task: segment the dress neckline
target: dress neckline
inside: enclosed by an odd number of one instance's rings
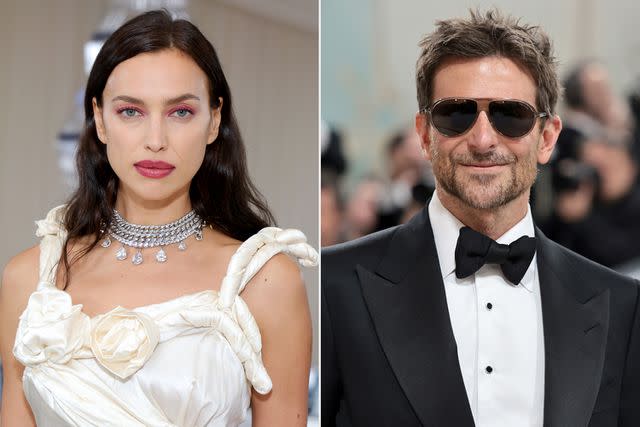
[[[199,296],[209,294],[213,296],[219,296],[219,291],[208,289],[191,293],[184,294],[177,297],[155,303],[136,306],[131,308],[121,305],[117,305],[109,310],[107,311],[92,315],[88,313],[84,310],[84,304],[80,303],[76,304],[71,294],[65,290],[52,286],[51,288],[64,293],[70,300],[72,306],[77,305],[81,306],[80,311],[91,320],[93,320],[106,315],[110,313],[114,310],[120,307],[133,312],[140,311],[144,312],[150,309],[153,309],[173,305],[183,300],[188,300],[195,299]]]
[[[184,299],[190,299],[209,292],[213,295],[218,297],[217,308],[224,309],[232,308],[235,301],[246,285],[270,258],[281,252],[285,253],[293,257],[300,265],[309,267],[317,265],[318,254],[307,242],[306,236],[300,231],[295,229],[282,229],[275,227],[265,227],[240,244],[228,263],[226,274],[222,279],[218,290],[209,289],[179,296],[159,303],[138,306],[127,310],[132,311],[145,311],[149,309],[173,304]],[[67,304],[73,306],[73,299],[69,293],[55,286],[56,281],[55,272],[67,234],[62,219],[66,206],[62,205],[51,210],[45,219],[36,221],[38,227],[36,235],[41,236],[38,291],[45,287],[59,291],[67,298]],[[111,312],[101,313],[91,316],[83,311],[83,304],[78,304],[78,311],[88,318],[93,319]],[[112,311],[117,309],[122,306],[116,306]]]
[[[54,274],[66,236],[62,220],[64,205],[50,211],[46,219],[37,221],[38,228],[36,234],[42,238],[40,246],[39,280],[37,288],[32,294],[19,321],[13,352],[16,359],[25,366],[25,372],[45,376],[54,372],[59,381],[61,372],[70,373],[68,369],[58,369],[75,359],[93,358],[114,375],[123,379],[128,378],[143,366],[161,340],[170,339],[183,328],[215,330],[222,335],[241,361],[248,381],[259,394],[267,394],[273,387],[262,361],[261,352],[262,345],[259,327],[240,294],[250,280],[276,254],[285,253],[297,260],[301,266],[317,266],[318,254],[308,243],[300,230],[266,227],[243,242],[232,257],[219,289],[208,289],[183,295],[153,304],[142,305],[129,309],[117,306],[109,312],[90,315],[84,312],[82,304],[73,305],[73,298],[67,291],[56,287]],[[120,356],[122,336],[134,343],[124,360]],[[73,364],[78,368],[84,364]]]

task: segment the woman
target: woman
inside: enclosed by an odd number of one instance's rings
[[[283,252],[291,255],[304,265],[315,265],[318,256],[299,231],[268,227],[274,219],[248,178],[243,145],[233,114],[229,89],[213,47],[190,22],[172,19],[166,12],[154,11],[130,20],[106,41],[89,76],[85,97],[86,128],[77,152],[80,186],[67,205],[54,209],[37,225],[41,244],[11,259],[4,272],[0,292],[0,348],[5,378],[1,415],[2,425],[87,426],[224,426],[241,424],[251,404],[254,426],[305,425],[311,336],[308,304],[298,268]]]

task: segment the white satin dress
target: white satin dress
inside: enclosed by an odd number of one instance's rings
[[[54,274],[66,233],[59,222],[63,207],[57,207],[38,223],[37,235],[42,237],[38,285],[20,319],[13,353],[24,366],[23,388],[39,427],[90,426],[142,426],[167,427],[238,426],[248,414],[252,387],[260,394],[269,393],[272,385],[261,359],[261,337],[257,324],[239,293],[269,259],[280,252],[290,254],[303,266],[316,266],[318,255],[300,231],[265,228],[244,242],[232,257],[219,291],[207,290],[160,303],[128,310],[119,306],[108,313],[91,318],[82,312],[82,304],[74,304],[69,294],[55,287]]]

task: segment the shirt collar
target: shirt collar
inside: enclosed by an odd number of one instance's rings
[[[436,189],[428,206],[429,217],[432,228],[441,271],[444,278],[455,272],[455,249],[460,229],[465,225],[443,206],[438,196],[438,190]],[[501,244],[509,244],[524,235],[531,237],[535,237],[535,231],[530,206],[528,206],[527,212],[524,218],[496,240]],[[533,284],[534,272],[536,261],[536,255],[533,260],[520,283],[529,291],[533,291]]]

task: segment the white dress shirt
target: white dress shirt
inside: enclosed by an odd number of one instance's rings
[[[443,206],[435,191],[428,208],[442,275],[450,319],[457,346],[460,368],[476,427],[541,427],[543,423],[544,395],[544,341],[538,270],[535,255],[522,280],[517,286],[513,286],[503,275],[499,265],[484,265],[474,274],[464,279],[458,279],[455,274],[455,250],[460,228],[465,226]],[[534,236],[533,220],[529,209],[525,217],[496,241],[502,244],[509,244],[523,235]]]

